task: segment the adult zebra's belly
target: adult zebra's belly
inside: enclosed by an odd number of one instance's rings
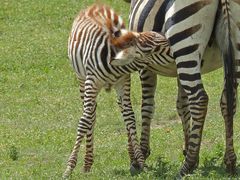
[[[201,70],[202,74],[205,74],[220,68],[221,66],[222,68],[222,63],[221,54],[218,48],[217,47],[216,43],[213,43],[211,47],[207,47],[203,56]],[[177,77],[177,70],[175,62],[174,62],[164,66],[160,65],[156,65],[156,64],[148,66],[147,69],[157,74],[169,77]]]

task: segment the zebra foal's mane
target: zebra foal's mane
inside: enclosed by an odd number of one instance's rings
[[[126,48],[130,46],[136,37],[138,35],[133,32],[128,32],[122,36],[118,37],[110,37],[111,43],[114,47],[121,49],[122,49]]]

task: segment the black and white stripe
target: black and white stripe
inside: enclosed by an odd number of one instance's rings
[[[110,89],[113,86],[117,92],[118,104],[121,110],[128,134],[128,150],[132,165],[134,166],[133,171],[135,167],[142,169],[144,164],[144,158],[137,140],[136,131],[135,118],[130,99],[130,73],[136,71],[145,67],[149,64],[158,60],[149,58],[145,60],[137,60],[133,59],[128,65],[118,66],[112,64],[122,64],[118,59],[114,59],[116,52],[123,48],[129,47],[132,42],[136,43],[134,48],[145,52],[151,50],[150,56],[151,55],[168,52],[164,49],[169,47],[166,38],[160,34],[153,32],[138,33],[130,32],[120,33],[124,31],[124,25],[122,19],[112,10],[105,6],[94,5],[88,9],[80,12],[73,24],[68,43],[68,55],[79,80],[80,84],[80,92],[83,103],[83,114],[79,121],[76,141],[74,147],[67,164],[67,168],[63,176],[68,177],[76,166],[77,160],[77,156],[82,140],[86,135],[86,150],[84,167],[84,171],[89,171],[93,163],[93,134],[96,115],[96,110],[97,104],[96,99],[98,94],[102,88]]]
[[[239,74],[240,68],[239,62],[240,54],[240,0],[196,0],[198,1],[188,0],[183,1],[179,0],[132,0],[129,18],[129,29],[140,32],[145,31],[163,32],[169,41],[174,60],[167,62],[163,65],[149,65],[148,68],[141,71],[140,75],[142,86],[142,121],[141,148],[145,158],[150,154],[149,142],[150,124],[154,110],[154,97],[156,86],[156,78],[157,74],[172,77],[177,77],[179,86],[177,105],[178,112],[182,120],[185,140],[185,148],[184,153],[186,157],[180,172],[181,176],[190,172],[198,165],[198,161],[202,134],[203,127],[207,111],[208,97],[203,85],[201,78],[202,74],[210,72],[222,66],[222,54],[225,70],[225,83],[221,101],[221,107],[226,127],[226,150],[224,160],[230,173],[235,173],[236,157],[233,147],[233,127],[232,123],[236,108],[236,96],[237,82],[240,78]],[[215,40],[210,42],[210,38]]]

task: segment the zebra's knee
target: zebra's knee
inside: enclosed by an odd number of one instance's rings
[[[83,115],[83,117],[81,117],[79,121],[77,130],[78,134],[78,137],[79,135],[82,139],[92,127],[93,125],[93,121],[87,118],[86,119]]]
[[[200,90],[189,98],[190,110],[193,110],[193,108],[200,108],[196,110],[202,111],[201,110],[205,111],[207,108],[209,100],[209,98],[205,90]]]
[[[155,111],[155,102],[154,97],[148,98],[147,98],[143,96],[142,106],[141,108],[142,118],[145,119],[152,119]]]
[[[209,98],[206,91],[203,89],[198,92],[200,93],[195,94],[199,96],[199,101],[205,101],[207,104],[209,100]]]

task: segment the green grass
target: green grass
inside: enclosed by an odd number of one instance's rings
[[[2,0],[0,7],[0,179],[60,179],[65,169],[67,160],[75,140],[77,123],[82,111],[77,82],[67,58],[67,40],[73,19],[79,10],[94,2],[89,0],[57,0],[48,1],[40,0],[33,1],[27,0]],[[115,101],[115,92],[109,94],[103,91],[98,98],[97,120],[95,131],[95,161],[91,173],[84,174],[80,172],[83,162],[84,144],[80,151],[78,164],[71,179],[172,179],[178,171],[183,160],[182,151],[183,134],[181,124],[176,114],[175,102],[176,98],[176,80],[159,76],[156,98],[156,111],[152,125],[151,141],[152,153],[147,162],[150,170],[132,178],[129,173],[129,160],[127,152],[127,139],[124,124]],[[204,83],[210,98],[208,114],[206,120],[200,157],[200,165],[197,171],[187,179],[209,178],[216,179],[228,177],[222,164],[224,149],[224,122],[221,116],[219,105],[219,101],[222,85],[222,70],[204,76]],[[141,95],[139,79],[134,73],[132,85],[132,99],[138,125],[140,125],[140,113]],[[129,8],[128,4],[122,1],[105,0],[104,2],[112,6],[127,21]],[[234,126],[235,130],[235,145],[236,153],[240,158],[240,132],[239,113],[237,113]],[[238,161],[238,172],[240,175],[239,159]]]

